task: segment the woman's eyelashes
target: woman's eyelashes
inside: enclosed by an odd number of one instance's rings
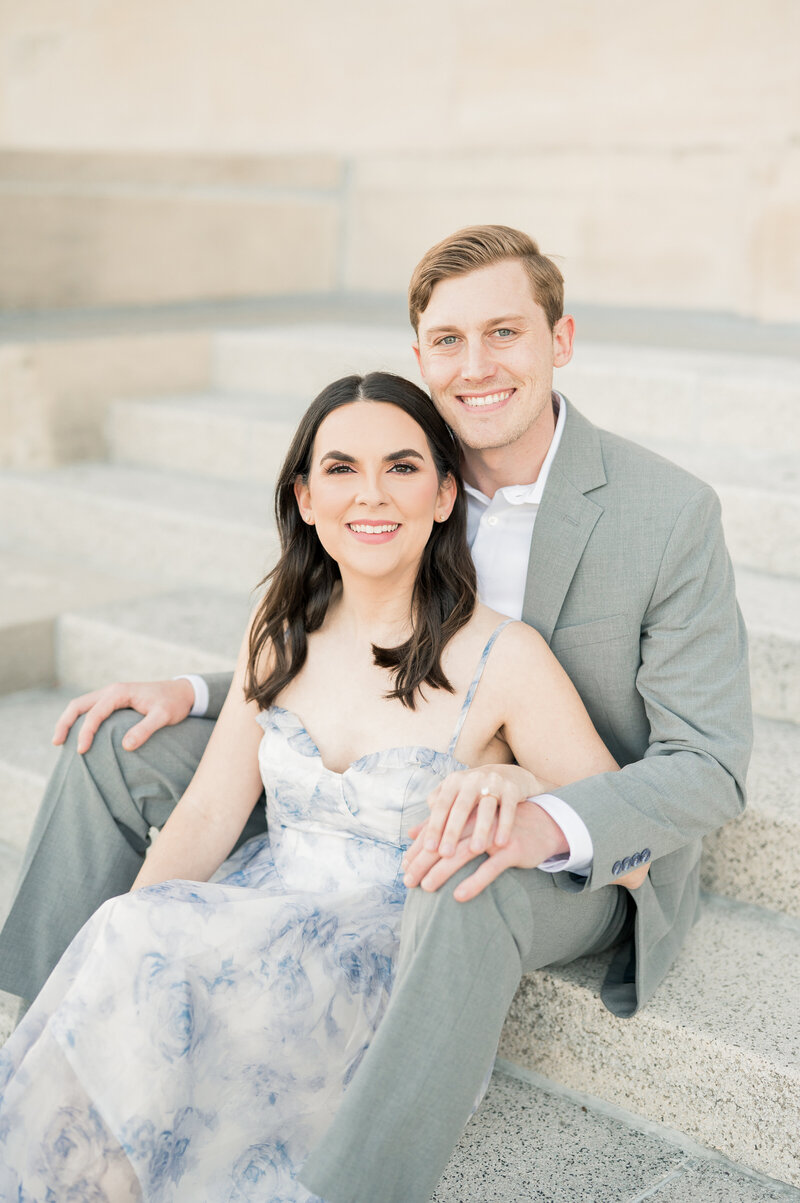
[[[404,475],[415,473],[419,470],[418,466],[410,462],[399,461],[391,465],[388,469],[388,471],[395,474]],[[327,475],[336,475],[355,472],[353,465],[343,463],[331,465],[325,469]]]

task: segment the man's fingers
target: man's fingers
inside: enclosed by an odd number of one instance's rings
[[[86,753],[91,746],[97,730],[102,723],[118,707],[112,698],[107,696],[97,699],[86,713],[78,738],[77,749],[80,754]]]
[[[513,864],[513,857],[511,853],[504,849],[487,857],[472,874],[459,883],[454,892],[454,898],[458,901],[468,901],[475,897],[504,871]]]
[[[139,748],[147,741],[154,732],[169,724],[169,718],[167,713],[161,706],[156,706],[139,722],[129,729],[122,741],[123,747],[127,750],[131,751]]]
[[[70,730],[78,717],[87,712],[95,702],[97,697],[97,691],[71,700],[57,720],[54,729],[52,741],[55,745],[63,744]]]
[[[420,886],[423,890],[432,892],[437,890],[460,868],[475,858],[476,854],[470,848],[469,838],[460,841],[452,856],[439,858],[436,862],[421,879]]]

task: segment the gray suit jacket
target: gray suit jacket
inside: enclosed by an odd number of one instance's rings
[[[701,837],[741,812],[752,737],[746,635],[735,597],[733,574],[722,532],[718,500],[710,487],[662,458],[590,424],[569,402],[565,430],[546,484],[531,545],[522,619],[541,632],[574,682],[597,729],[623,770],[581,781],[557,791],[585,821],[594,845],[593,869],[588,879],[558,873],[557,884],[569,891],[601,888],[643,861],[652,861],[649,877],[632,895],[636,905],[635,937],[617,950],[601,993],[606,1007],[624,1017],[646,1002],[671,965],[697,913]],[[210,678],[211,715],[219,712],[230,677]]]

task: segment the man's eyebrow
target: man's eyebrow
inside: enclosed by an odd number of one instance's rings
[[[484,327],[495,326],[502,326],[509,323],[517,324],[527,320],[524,315],[518,314],[507,314],[496,317],[493,317],[488,319],[483,323]],[[426,331],[426,336],[438,335],[452,333],[456,333],[460,330],[458,326],[450,324],[433,327]]]

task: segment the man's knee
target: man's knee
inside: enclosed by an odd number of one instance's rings
[[[403,922],[403,940],[407,935],[418,934],[433,925],[448,930],[458,929],[463,932],[484,936],[502,931],[510,933],[515,943],[519,946],[527,944],[531,910],[527,893],[518,880],[514,870],[507,871],[491,882],[475,897],[466,901],[456,900],[454,893],[459,883],[472,874],[486,857],[481,856],[462,867],[436,891],[427,891],[419,887],[409,890],[405,904]]]

